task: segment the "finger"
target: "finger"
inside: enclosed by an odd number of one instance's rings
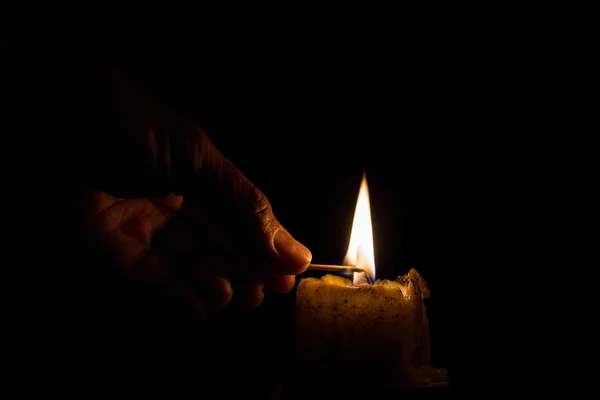
[[[228,309],[235,311],[251,311],[258,307],[262,302],[264,298],[264,282],[261,280],[256,280],[241,283],[243,282],[238,282],[232,286],[234,287],[233,297]]]
[[[162,200],[164,207],[160,207],[155,203],[140,199],[123,201],[101,192],[95,192],[90,203],[90,217],[88,223],[88,232],[93,246],[110,255],[122,272],[127,273],[132,267],[143,259],[150,248],[154,237],[170,220],[174,211],[181,203],[181,197],[171,196]]]
[[[212,312],[220,310],[228,304],[233,299],[233,291],[232,286],[229,280],[223,277],[217,276],[212,277],[206,277],[198,281],[195,285],[199,297],[203,299],[208,309]]]
[[[235,240],[235,233],[231,234],[226,230],[221,216],[207,211],[207,207],[203,207],[189,200],[184,202],[180,210],[192,227],[197,230],[204,246],[202,251],[197,251],[195,262],[201,271],[211,271],[215,274],[236,278],[236,279],[271,274],[272,268],[265,268],[265,260],[257,257],[247,246],[240,246]],[[240,238],[240,241],[244,241],[252,243],[251,239]],[[249,232],[241,230],[246,234]]]
[[[275,233],[273,240],[273,248],[277,254],[277,257],[279,262],[278,268],[274,272],[290,274],[296,275],[306,271],[312,259],[312,254],[309,249],[293,238],[289,232],[282,227]]]
[[[166,291],[172,303],[178,307],[191,308],[195,317],[203,317],[208,313],[220,310],[230,302],[233,296],[231,284],[228,279],[218,276],[204,276],[196,281],[192,280],[183,280],[172,272],[174,268],[155,251],[149,251],[146,257],[132,269],[130,276],[145,287],[157,291]]]
[[[272,275],[265,278],[265,288],[275,293],[279,293],[281,294],[289,292],[294,286],[296,280],[294,275],[282,275],[278,274],[276,275]]]
[[[209,311],[215,311],[225,306],[231,300],[233,293],[229,280],[219,274],[228,272],[228,266],[234,264],[232,260],[229,260],[219,243],[215,243],[202,233],[212,233],[203,231],[198,232],[181,214],[177,214],[163,230],[154,239],[152,248],[149,252],[148,256],[138,268],[142,280],[147,280],[150,284],[155,280],[175,280],[183,282],[194,289]]]

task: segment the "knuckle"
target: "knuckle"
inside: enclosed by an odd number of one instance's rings
[[[255,216],[261,229],[267,233],[273,232],[278,229],[278,224],[276,219],[274,215],[272,207],[267,197],[257,189],[254,189],[256,198],[255,207]]]

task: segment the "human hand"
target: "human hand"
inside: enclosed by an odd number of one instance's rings
[[[289,291],[294,286],[295,276],[306,269],[312,257],[310,251],[294,239],[275,217],[268,199],[228,160],[221,154],[198,126],[168,109],[151,96],[134,87],[110,67],[85,62],[76,81],[81,98],[69,99],[68,103],[83,102],[84,106],[74,105],[79,110],[76,127],[62,130],[69,133],[58,146],[57,169],[63,180],[69,180],[69,174],[85,174],[90,181],[81,204],[85,222],[84,239],[95,252],[109,257],[116,273],[160,291],[185,296],[201,316],[222,308],[232,300],[246,309],[252,309],[261,303],[266,289],[280,294]]]

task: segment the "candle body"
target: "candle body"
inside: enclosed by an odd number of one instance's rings
[[[301,280],[298,286],[296,303],[297,321],[297,349],[300,362],[312,370],[318,369],[329,379],[333,378],[332,373],[341,379],[357,379],[366,384],[374,383],[391,384],[424,385],[447,380],[446,371],[442,369],[435,369],[430,366],[430,349],[429,326],[424,303],[429,294],[425,280],[413,268],[407,275],[398,277],[395,281],[381,280],[372,285],[364,284],[353,286],[350,280],[328,274],[321,279],[309,278]]]

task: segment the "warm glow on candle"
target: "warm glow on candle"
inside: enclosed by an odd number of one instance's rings
[[[348,250],[345,259],[345,264],[354,266],[365,269],[366,273],[371,281],[375,281],[375,266],[373,236],[369,196],[367,183],[365,174],[363,175],[354,216]],[[362,273],[354,273],[354,284],[360,283]]]

